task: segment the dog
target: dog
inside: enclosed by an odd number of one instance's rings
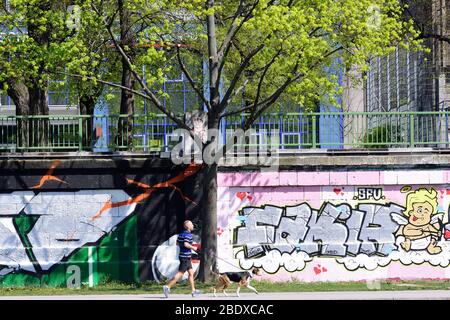
[[[240,297],[239,293],[242,286],[244,286],[249,289],[253,291],[254,293],[259,294],[255,288],[250,285],[250,281],[256,274],[257,276],[261,275],[261,269],[254,267],[251,271],[235,272],[231,272],[219,273],[218,282],[214,289],[214,297],[217,297],[216,292],[221,288],[224,295],[227,296],[226,290],[231,284],[233,282],[239,284],[236,292],[238,297]]]

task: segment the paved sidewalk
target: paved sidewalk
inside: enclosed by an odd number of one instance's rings
[[[210,293],[206,293],[194,298],[187,294],[173,294],[169,296],[169,299],[165,299],[162,293],[160,294],[119,295],[78,295],[56,296],[0,296],[0,300],[142,300],[153,301],[182,300],[220,300],[224,301],[249,300],[450,300],[450,290],[412,290],[410,291],[373,291],[351,292],[301,292],[271,293],[262,293],[258,295],[251,293],[242,293],[240,297],[236,297],[235,294],[230,293],[228,297],[220,296],[216,298]]]

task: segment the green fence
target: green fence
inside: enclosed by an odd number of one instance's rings
[[[449,112],[421,112],[355,113],[335,112],[333,113],[302,113],[268,114],[262,115],[251,126],[246,139],[236,143],[250,146],[264,146],[281,149],[338,149],[409,148],[420,147],[449,148]],[[106,116],[16,116],[0,117],[0,152],[31,152],[50,151],[54,152],[85,151],[120,151],[149,152],[169,151],[181,140],[173,134],[177,127],[175,123],[163,115],[110,115]],[[225,143],[230,142],[231,134],[238,129],[242,129],[248,117],[245,113],[222,119],[220,127],[220,142]]]

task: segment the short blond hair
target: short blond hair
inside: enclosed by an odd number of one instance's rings
[[[189,223],[193,223],[192,222],[191,220],[187,220],[183,222],[185,223],[183,225],[185,229]]]
[[[414,192],[410,192],[407,196],[406,201],[406,208],[405,215],[409,216],[411,211],[413,211],[413,204],[418,203],[423,203],[427,202],[431,205],[433,209],[432,214],[436,211],[438,205],[437,198],[437,191],[433,189],[428,190],[425,188],[420,188]]]

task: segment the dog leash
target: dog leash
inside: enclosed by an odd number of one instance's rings
[[[231,266],[233,266],[233,267],[238,269],[243,270],[242,268],[237,266],[222,258],[217,256],[217,254],[215,252],[211,251],[210,254],[212,254],[215,258],[220,260],[226,263]]]

